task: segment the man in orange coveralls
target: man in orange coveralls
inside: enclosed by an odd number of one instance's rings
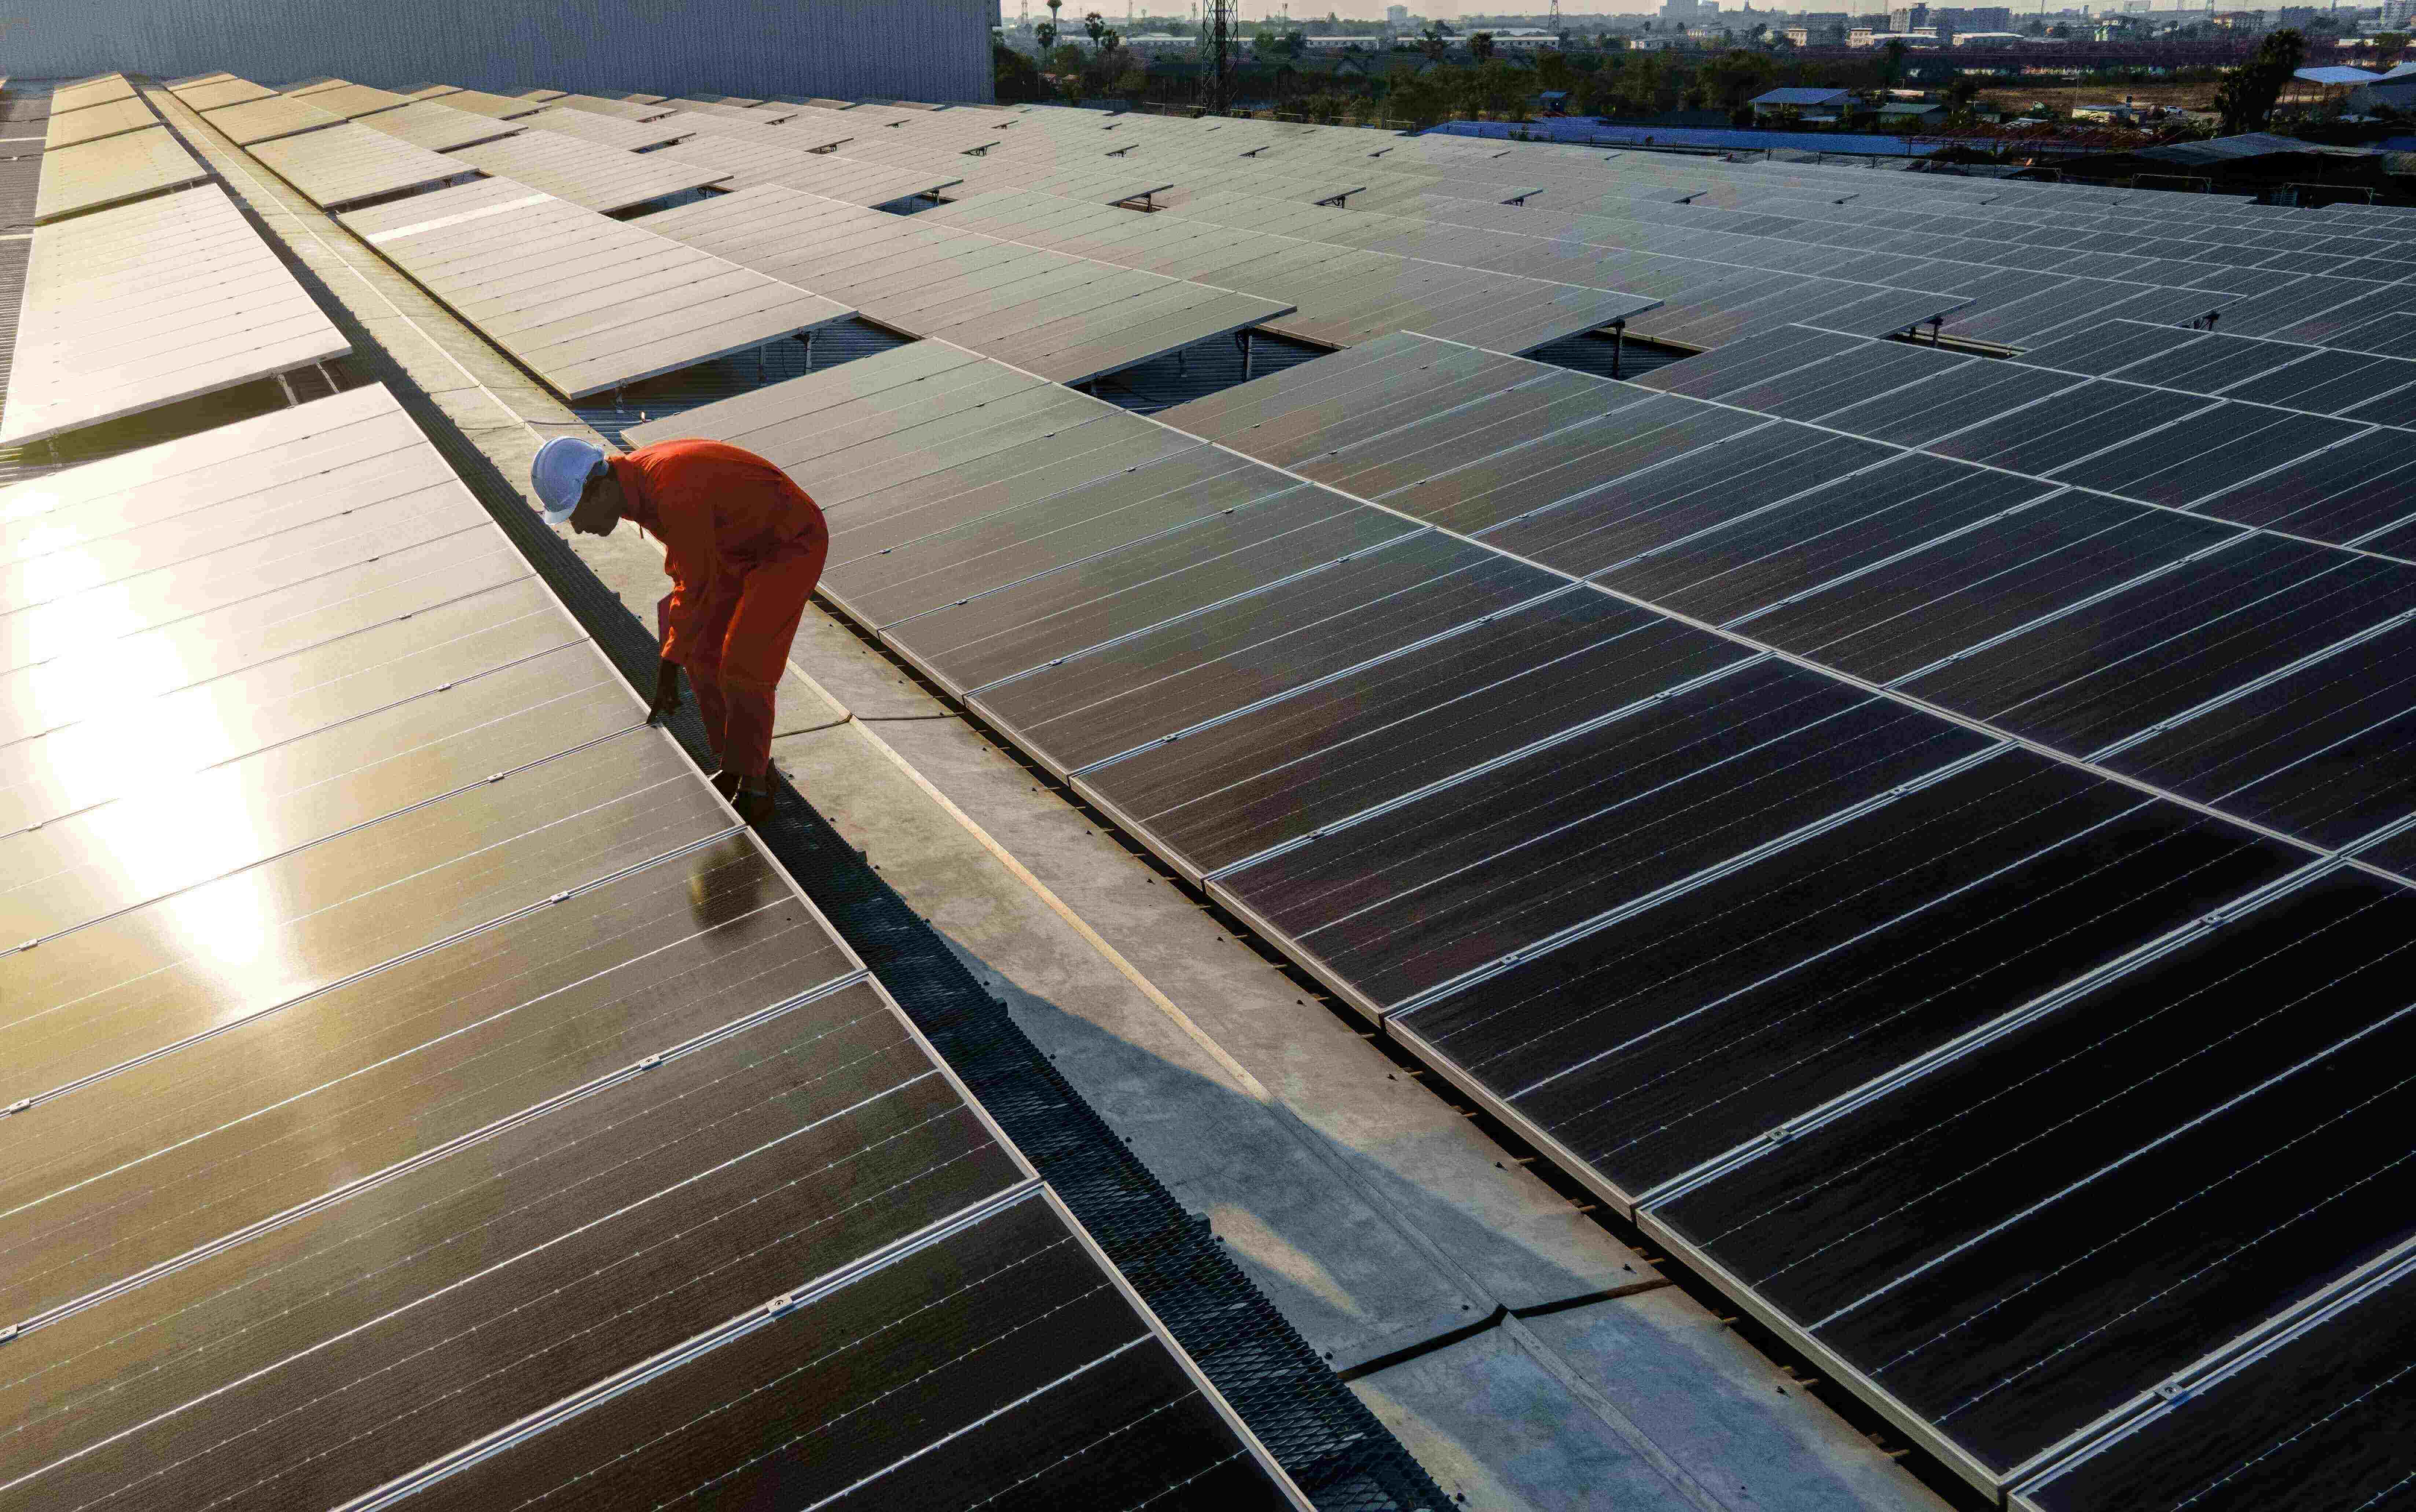
[[[768,768],[776,688],[805,606],[823,567],[829,537],[822,513],[811,498],[770,462],[734,446],[702,439],[669,440],[615,457],[577,437],[554,437],[538,451],[531,475],[548,522],[596,536],[609,535],[625,517],[662,542],[672,590],[657,606],[661,650],[650,718],[666,718],[680,703],[678,673],[685,665],[720,768],[711,780],[749,824],[760,823],[773,811]]]

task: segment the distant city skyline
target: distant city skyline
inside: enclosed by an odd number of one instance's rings
[[[1327,0],[1301,0],[1291,7],[1291,19],[1295,27],[1310,27],[1330,14],[1342,21],[1378,23],[1385,20],[1388,0],[1356,0],[1351,4]],[[1612,4],[1564,0],[1561,9],[1564,21],[1586,17],[1652,18],[1659,15],[1660,0],[1613,0]],[[1136,31],[1161,30],[1157,23],[1189,26],[1198,17],[1192,7],[1161,0],[1154,7],[1132,6],[1129,17]],[[1884,16],[1890,7],[1880,0],[1829,0],[1814,5],[1753,5],[1756,14],[1820,10]],[[1427,0],[1410,10],[1418,21],[1440,19],[1457,23],[1464,14],[1494,15],[1518,13],[1481,4],[1462,5],[1456,0]],[[1059,25],[1077,31],[1081,17],[1095,8],[1112,27],[1125,28],[1127,16],[1123,5],[1069,0],[1060,14]],[[2080,0],[2008,0],[2016,15],[2083,9]],[[1244,0],[1241,19],[1254,24],[1285,12],[1280,0]],[[2152,11],[2205,10],[2208,5],[2152,0]],[[1002,0],[1001,16],[1005,24],[1017,23],[1022,0]],[[2121,0],[2091,0],[2086,8],[2100,14],[2120,11]],[[1722,0],[1721,15],[1738,14],[1744,8],[1744,0]],[[1045,6],[1034,0],[1031,7],[1035,22],[1046,19]],[[1532,14],[1542,16],[1548,8],[1539,5]]]

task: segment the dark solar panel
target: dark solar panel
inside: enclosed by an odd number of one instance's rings
[[[1644,551],[1678,540],[1747,511],[1892,460],[1898,454],[1876,444],[1782,422],[1747,432],[1482,532],[1487,543],[1572,574],[1584,575],[1625,561]]]
[[[2237,532],[2216,523],[2073,491],[2045,500],[1775,609],[1749,623],[1753,637],[1880,682],[1898,678],[2037,618],[2229,539]]]
[[[2212,339],[2204,332],[2182,327],[2117,321],[2090,326],[2023,352],[2015,359],[2022,363],[2101,377],[2136,363],[2150,370],[2131,375],[2142,382],[2161,382],[2156,375],[2185,348],[2196,349]]]
[[[2277,469],[2362,433],[2355,424],[2276,409],[2226,401],[2122,442],[2076,462],[2039,470],[2057,480],[2175,507],[2183,507],[2235,485],[2243,474],[2255,476]]]
[[[2404,1345],[2416,1324],[2416,1286],[2404,1275],[2368,1299],[2358,1299],[2264,1353],[2174,1393],[2102,1450],[2024,1491],[2016,1504],[2030,1512],[2084,1512],[2118,1507],[2146,1512],[2247,1512],[2273,1506],[2386,1507],[2405,1498],[2409,1485],[2403,1446],[2416,1439],[2416,1366]]]
[[[1918,1079],[1911,1086],[1843,1113],[1655,1209],[1655,1220],[1699,1245],[1779,1308],[1993,1470],[2010,1469],[2291,1301],[2405,1239],[2416,1169],[2399,1106],[2409,1092],[2416,1027],[2404,987],[2416,903],[2402,887],[2339,871],[2222,924]]]
[[[1748,659],[1751,653],[1728,642],[1598,595],[1567,593],[1497,617],[1082,775],[1080,782],[1199,872],[1218,869],[1700,677]]]
[[[968,691],[1202,607],[1330,563],[1418,529],[1414,523],[1301,484],[1228,515],[1218,515],[1180,530],[898,622],[883,635],[942,682]]]
[[[1065,1504],[1088,1508],[1283,1507],[1234,1433],[1040,1195],[1031,1194],[873,1268],[824,1285],[748,1332],[440,1482],[410,1504],[435,1507],[653,1508],[691,1499],[728,1504],[866,1507]]]
[[[2329,849],[2344,846],[2416,810],[2416,792],[2407,781],[2408,764],[2416,754],[2416,630],[2402,627],[2338,650],[2182,718],[2152,728],[2149,737],[2102,757],[2103,764]]]
[[[1595,575],[1593,581],[1715,624],[1725,624],[1839,577],[1868,567],[2054,490],[2036,480],[1916,453],[1904,455],[1726,523],[1655,548]]]
[[[498,1134],[467,1155],[431,1163],[49,1326],[14,1345],[10,1420],[42,1425],[42,1448],[15,1467],[49,1499],[138,1493],[172,1472],[180,1495],[250,1493],[333,1505],[725,1320],[734,1312],[1016,1182],[1021,1173],[870,987],[848,989]],[[465,1380],[455,1350],[475,1347],[481,1369]]]
[[[1975,361],[1913,386],[1847,405],[1815,418],[1824,426],[1897,445],[1918,446],[2070,388],[2083,381],[2072,375],[2041,370],[2010,363]]]
[[[2416,599],[2416,568],[2333,548],[2261,535],[2250,537],[1913,680],[1907,688],[1919,696],[2076,754],[2090,753],[2350,637],[2398,618]]]
[[[2349,439],[2278,473],[2261,474],[2198,501],[2193,507],[2198,514],[2343,544],[2356,543],[2416,513],[2416,459],[2400,432],[2377,431]]]
[[[1373,1004],[1392,1004],[1591,916],[1986,747],[1985,738],[1899,704],[1868,698],[1791,667],[1769,662],[1746,669],[1221,878],[1216,888],[1296,943]]]
[[[1387,544],[1322,573],[1311,574],[1165,624],[1140,635],[990,688],[975,700],[984,712],[1065,771],[1102,761],[1415,643],[1564,588],[1553,576],[1439,533],[1426,532]]]
[[[1926,443],[1928,448],[1942,455],[2040,476],[2098,452],[2133,442],[2135,437],[2211,406],[2203,398],[2097,380]]]
[[[1631,1200],[2014,1009],[2069,978],[2077,963],[2120,955],[2295,864],[2287,849],[2034,754],[2013,749],[1400,1017],[1397,1021],[1472,1076],[1519,1117],[1573,1152]]]

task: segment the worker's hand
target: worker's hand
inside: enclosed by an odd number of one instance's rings
[[[647,718],[649,724],[660,724],[679,708],[682,699],[680,688],[680,666],[671,660],[659,660],[656,687]]]

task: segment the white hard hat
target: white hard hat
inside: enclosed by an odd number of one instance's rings
[[[578,504],[589,480],[607,465],[604,452],[591,442],[569,436],[556,436],[545,442],[534,458],[531,476],[533,487],[542,504],[543,517],[549,524],[566,523]]]

